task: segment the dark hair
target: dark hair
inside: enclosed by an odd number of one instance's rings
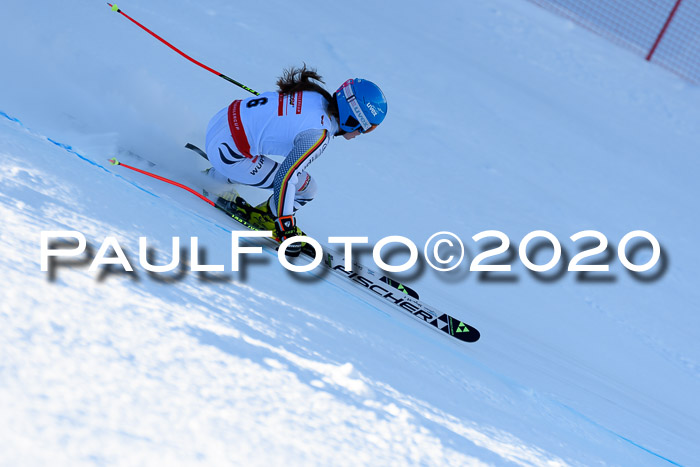
[[[284,70],[282,75],[277,79],[278,92],[285,94],[291,94],[302,91],[310,91],[319,93],[328,101],[329,107],[329,112],[337,119],[339,115],[337,103],[333,95],[320,85],[325,84],[321,76],[317,73],[316,69],[308,68],[305,63],[301,68],[293,67]]]

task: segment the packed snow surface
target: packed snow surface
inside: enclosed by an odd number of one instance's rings
[[[314,0],[295,6],[278,0],[250,6],[222,0],[127,2],[118,7],[198,60],[260,91],[272,90],[283,67],[305,63],[318,68],[331,91],[349,77],[364,77],[381,85],[389,102],[388,117],[377,131],[348,142],[338,137],[309,169],[321,186],[318,198],[297,215],[302,228],[324,243],[329,236],[368,236],[372,244],[389,235],[404,235],[421,247],[434,232],[452,231],[466,243],[467,261],[452,272],[438,272],[423,263],[399,277],[420,292],[422,300],[480,329],[482,340],[469,345],[437,332],[331,274],[287,272],[271,250],[247,260],[242,272],[230,272],[232,221],[187,192],[106,162],[111,156],[195,187],[208,163],[183,147],[188,142],[203,146],[206,123],[217,110],[249,94],[180,57],[101,2],[70,0],[54,5],[6,1],[0,18],[4,38],[0,61],[0,465],[158,464],[347,465],[694,465],[700,457],[700,304],[698,235],[700,89],[525,1],[499,0],[408,3],[392,1],[337,6]],[[81,231],[93,253],[112,235],[136,270],[126,274],[117,266],[89,272],[89,257],[42,273],[40,266],[41,231]],[[191,253],[190,237],[197,237],[201,263],[228,265],[225,273],[149,273],[139,266],[139,237],[146,237],[160,265],[170,261],[173,237],[180,237],[184,262]],[[520,239],[533,230],[550,231],[563,245],[560,266],[537,275],[524,267],[517,252]],[[663,247],[658,265],[647,273],[631,274],[618,260],[617,246],[626,232],[650,231]],[[610,242],[609,252],[589,259],[611,265],[609,273],[566,272],[567,262],[583,248],[568,237],[584,229],[602,232]],[[470,273],[469,264],[490,240],[473,241],[473,234],[496,229],[508,235],[513,249],[490,260],[513,265],[511,273]],[[626,249],[635,264],[651,258],[650,244],[638,239]],[[535,264],[548,262],[552,248],[529,249]],[[371,249],[357,251],[361,262],[372,263]],[[399,250],[390,258],[399,264],[405,258]]]

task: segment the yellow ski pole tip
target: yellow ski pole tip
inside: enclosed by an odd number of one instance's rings
[[[118,160],[116,158],[112,158],[107,161],[109,161],[111,165],[118,165],[120,164]]]
[[[113,5],[111,5],[112,12],[113,11],[118,12],[119,10],[118,6],[115,4]]]

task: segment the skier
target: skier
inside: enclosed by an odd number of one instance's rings
[[[267,92],[247,99],[235,101],[215,115],[209,123],[206,135],[206,153],[213,167],[206,174],[217,180],[274,190],[269,199],[248,212],[252,223],[266,230],[274,230],[280,241],[303,234],[296,224],[295,212],[314,198],[317,190],[316,182],[306,170],[309,164],[323,153],[332,137],[341,136],[348,140],[373,130],[384,120],[387,110],[386,99],[380,88],[370,81],[358,78],[345,81],[332,96],[320,83],[324,83],[318,72],[305,66],[298,68],[289,68],[277,81],[277,92]],[[301,252],[302,244],[294,243],[287,248],[287,255],[296,256]],[[233,199],[218,198],[221,204],[232,210],[237,206]],[[268,156],[284,156],[280,164]]]

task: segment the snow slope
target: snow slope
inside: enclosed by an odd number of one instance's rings
[[[106,164],[108,156],[138,154],[156,163],[157,172],[193,184],[205,163],[181,147],[187,140],[201,145],[209,116],[244,92],[185,61],[99,2],[70,1],[57,8],[11,1],[4,4],[0,24],[9,40],[0,50],[0,208],[3,222],[0,231],[0,464],[198,464],[242,463],[343,464],[692,465],[700,455],[698,307],[697,188],[700,90],[525,2],[499,0],[410,5],[392,1],[357,8],[356,16],[343,21],[325,2],[307,2],[304,13],[289,10],[287,2],[267,2],[262,14],[219,0],[118,4],[125,11],[201,61],[261,91],[271,89],[281,68],[304,61],[319,68],[331,88],[352,75],[373,79],[385,89],[391,110],[378,131],[350,142],[336,141],[311,169],[321,186],[320,196],[299,215],[300,223],[320,240],[332,235],[367,235],[374,242],[387,235],[403,234],[420,245],[437,230],[454,231],[466,242],[470,260],[482,248],[470,236],[492,228],[507,233],[515,247],[524,234],[541,228],[556,234],[570,258],[579,250],[567,237],[585,228],[602,231],[614,247],[629,230],[651,231],[663,244],[665,266],[650,281],[633,277],[614,258],[605,280],[579,281],[574,273],[536,278],[516,260],[508,280],[490,281],[462,267],[449,275],[423,267],[406,278],[423,299],[478,327],[483,337],[477,344],[462,345],[364,297],[329,275],[288,273],[271,253],[250,262],[244,273],[202,278],[191,272],[166,283],[138,268],[136,275],[89,273],[85,265],[58,268],[54,281],[39,269],[39,235],[42,230],[78,229],[96,250],[106,235],[115,235],[136,265],[139,236],[147,236],[164,262],[170,254],[170,238],[197,236],[209,263],[229,264],[230,221],[183,191]],[[549,258],[547,250],[536,256],[540,264]],[[634,261],[645,262],[646,249]]]

